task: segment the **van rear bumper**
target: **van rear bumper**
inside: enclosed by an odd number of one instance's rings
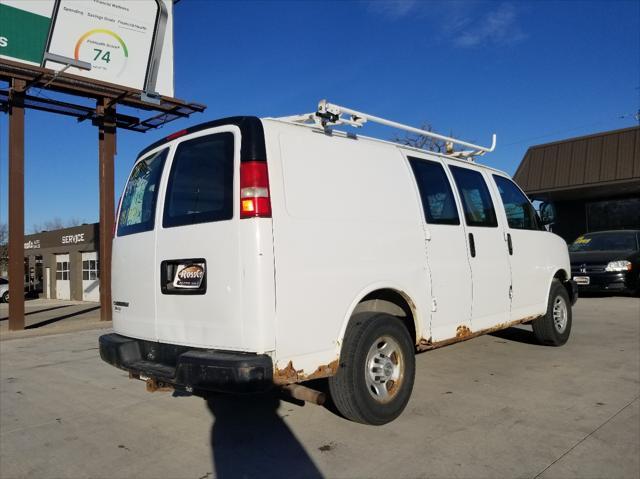
[[[113,333],[100,336],[99,341],[100,356],[106,362],[116,367],[127,371],[134,375],[151,378],[160,383],[169,384],[180,389],[237,392],[256,392],[268,390],[273,386],[273,361],[268,355],[263,355],[193,348],[132,338]]]

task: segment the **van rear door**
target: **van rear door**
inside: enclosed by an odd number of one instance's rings
[[[155,299],[158,282],[155,251],[154,247],[156,240],[156,203],[163,170],[170,148],[167,146],[143,157],[135,164],[122,197],[118,215],[117,234],[113,241],[112,272],[113,321],[115,329],[119,334],[149,340],[156,340],[155,321],[156,308]]]
[[[156,335],[159,342],[220,349],[237,350],[243,347],[240,286],[241,278],[239,227],[238,215],[235,211],[239,177],[233,173],[239,170],[240,130],[236,126],[227,125],[195,133],[176,140],[173,155],[167,167],[159,207],[159,223],[156,238],[156,268],[158,275],[156,302]]]

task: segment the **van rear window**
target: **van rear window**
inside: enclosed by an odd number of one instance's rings
[[[231,219],[233,215],[234,137],[232,133],[226,132],[206,136],[182,142],[178,145],[173,160],[167,188],[163,218],[163,227],[170,227]]]
[[[131,174],[122,199],[118,220],[117,236],[122,236],[152,230],[154,226],[155,211],[158,189],[163,166],[169,149],[165,148],[137,163]]]

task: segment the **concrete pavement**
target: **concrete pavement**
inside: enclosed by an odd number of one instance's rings
[[[27,299],[25,303],[25,331],[8,331],[8,304],[0,302],[0,340],[12,339],[83,330],[110,327],[111,323],[100,323],[100,308],[99,303],[78,301],[67,301],[51,299]]]
[[[324,408],[308,404],[302,407],[271,396],[260,398],[215,396],[206,401],[198,397],[146,392],[142,382],[129,380],[127,374],[99,361],[96,338],[104,331],[88,331],[0,342],[0,478],[100,477],[119,478],[337,477],[538,478],[640,478],[640,300],[626,297],[580,299],[575,309],[572,337],[565,347],[554,348],[535,345],[529,327],[515,328],[418,355],[415,390],[405,413],[393,423],[378,428],[348,422]]]

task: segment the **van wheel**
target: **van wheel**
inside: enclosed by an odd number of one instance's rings
[[[1,302],[8,303],[9,301],[9,292],[7,291],[2,295],[1,300]]]
[[[413,388],[415,372],[415,353],[411,338],[406,328],[399,319],[391,315],[382,313],[354,315],[347,329],[343,343],[340,365],[336,375],[329,379],[329,388],[332,400],[341,414],[351,420],[365,424],[380,425],[390,422],[399,416],[407,405]]]
[[[537,319],[532,322],[533,330],[535,337],[541,344],[553,346],[560,346],[566,343],[570,335],[572,320],[572,316],[571,303],[567,292],[563,285],[557,280],[553,280],[550,291],[547,311],[545,315]]]

